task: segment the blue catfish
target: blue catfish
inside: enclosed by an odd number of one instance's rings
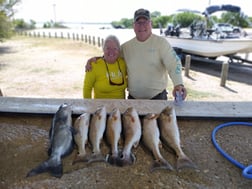
[[[70,154],[73,150],[74,146],[73,136],[74,132],[74,130],[72,126],[72,111],[71,106],[66,104],[62,104],[54,116],[52,122],[49,134],[50,141],[50,145],[48,151],[49,159],[45,161],[30,171],[27,175],[27,177],[33,176],[44,172],[50,172],[52,176],[60,178],[63,174],[63,169],[62,162],[61,158],[66,156]]]

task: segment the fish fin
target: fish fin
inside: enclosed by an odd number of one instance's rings
[[[139,144],[139,141],[136,141],[133,145],[134,148],[137,148]]]
[[[35,168],[28,172],[29,173],[25,176],[28,177],[35,176],[35,175],[46,172],[50,172],[52,176],[59,178],[62,176],[63,172],[63,167],[61,161],[58,165],[54,165],[49,159],[48,161],[46,161],[42,163]]]
[[[92,154],[88,159],[88,163],[99,162],[106,162],[106,157],[105,157],[101,154]]]
[[[171,163],[169,163],[165,160],[154,160],[154,161],[150,169],[150,172],[154,172],[154,171],[162,169],[169,170],[173,171],[175,169],[169,164]]]
[[[159,140],[158,146],[159,148],[163,148],[162,142]]]
[[[191,159],[186,156],[185,157],[179,158],[178,157],[177,164],[177,170],[183,169],[185,168],[189,168],[196,169],[197,167],[191,160]]]

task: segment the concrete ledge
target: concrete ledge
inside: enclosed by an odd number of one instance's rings
[[[127,108],[131,106],[135,107],[138,111],[139,115],[144,115],[148,113],[159,113],[165,107],[169,105],[175,107],[177,116],[181,118],[225,118],[238,120],[243,119],[252,120],[252,102],[217,102],[195,101],[185,101],[182,106],[174,106],[173,101],[155,100],[112,100],[102,99],[97,100],[89,99],[66,99],[32,98],[6,97],[0,97],[0,113],[40,114],[54,114],[62,103],[72,104],[73,110],[73,114],[78,115],[84,112],[88,112],[93,113],[100,105],[105,105],[109,113],[114,107],[118,107],[123,113]]]

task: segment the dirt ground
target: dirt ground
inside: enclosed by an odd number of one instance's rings
[[[211,132],[217,125],[227,122],[227,120],[178,120],[182,148],[197,166],[196,170],[188,169],[177,171],[158,170],[150,174],[149,170],[153,159],[151,154],[141,145],[133,151],[138,159],[134,165],[126,167],[115,167],[105,163],[94,163],[90,164],[82,163],[71,165],[74,153],[63,159],[64,174],[61,179],[54,178],[46,173],[29,178],[25,178],[28,171],[47,159],[48,133],[53,116],[18,115],[12,114],[0,114],[0,180],[0,188],[111,188],[144,188],[148,189],[163,188],[187,188],[191,189],[198,188],[208,188],[212,189],[219,188],[236,188],[249,189],[252,185],[252,180],[242,177],[242,170],[238,168],[221,156],[214,147],[211,141]],[[82,98],[82,85],[84,73],[84,64],[88,57],[102,54],[98,48],[90,46],[78,41],[55,39],[44,39],[40,38],[35,40],[18,37],[0,44],[0,86],[5,96],[63,98]],[[230,72],[226,87],[220,87],[220,75],[221,65],[193,62],[189,77],[183,77],[189,93],[187,100],[232,101],[248,101],[248,105],[251,105],[252,94],[251,89],[252,81],[251,76],[252,70],[251,65],[230,64]],[[238,125],[237,126],[224,128],[217,133],[217,141],[225,151],[242,164],[249,166],[252,162],[252,131],[250,127]],[[161,148],[161,153],[175,168],[176,162],[175,155],[165,148]],[[104,155],[110,151],[107,146],[103,141],[102,148]]]

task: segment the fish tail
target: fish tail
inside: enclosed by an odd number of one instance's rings
[[[151,172],[162,169],[168,170],[172,170],[171,171],[175,169],[170,165],[170,162],[169,164],[166,160],[162,159],[159,159],[161,160],[154,160],[154,161],[150,169],[150,173]]]
[[[28,172],[29,173],[25,176],[27,177],[36,176],[34,175],[40,174],[46,172],[50,172],[52,176],[59,178],[63,175],[63,167],[61,162],[55,165],[56,164],[49,160],[47,161],[46,161],[42,163],[35,168]]]
[[[115,158],[115,165],[121,167],[131,165],[135,163],[136,162],[136,158],[134,154],[132,153],[128,154],[130,155],[122,155],[124,154],[117,156],[119,157]]]
[[[106,162],[107,162],[112,165],[116,165],[116,161],[118,157],[116,156],[112,156],[114,155],[107,154],[105,158]]]
[[[72,163],[73,166],[75,163],[82,162],[88,162],[88,160],[89,160],[87,156],[85,155],[76,154],[74,159]]]
[[[179,157],[177,161],[177,170],[179,170],[185,168],[191,168],[196,169],[197,167],[191,160],[191,159],[186,156],[182,156],[184,157]]]
[[[92,154],[88,159],[88,163],[99,162],[106,162],[106,157],[99,153],[100,154]]]

